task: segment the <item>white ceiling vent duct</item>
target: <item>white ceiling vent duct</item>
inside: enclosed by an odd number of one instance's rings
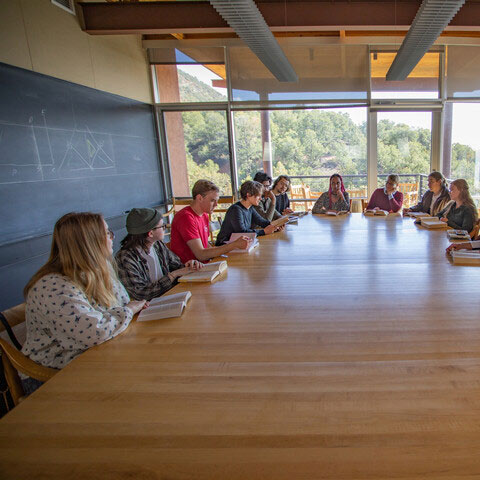
[[[253,0],[210,0],[210,2],[215,9],[229,25],[257,56],[276,78],[281,82],[297,82],[298,78],[293,68],[269,28]]]
[[[465,2],[465,0],[423,0],[423,1],[407,34],[386,76],[386,80],[405,80],[410,73],[442,32]]]

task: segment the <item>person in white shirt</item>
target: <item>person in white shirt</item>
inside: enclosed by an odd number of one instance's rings
[[[139,312],[146,305],[146,301],[130,301],[128,294],[117,278],[111,262],[113,247],[113,236],[102,216],[95,213],[68,213],[55,222],[50,256],[47,262],[33,276],[24,289],[26,300],[26,324],[27,336],[22,352],[32,360],[44,366],[60,369],[90,347],[103,343],[126,329],[135,313]],[[40,386],[41,382],[25,377],[23,383],[27,394]]]

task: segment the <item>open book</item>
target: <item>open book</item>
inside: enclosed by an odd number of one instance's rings
[[[347,211],[337,211],[339,212],[332,210],[327,210],[326,209],[325,214],[331,216],[335,216],[344,215],[350,213]]]
[[[291,216],[295,216],[300,217],[304,216],[308,214],[308,211],[293,211],[295,212],[288,214]]]
[[[408,216],[414,218],[430,217],[430,214],[429,214],[425,212],[405,212],[405,216]]]
[[[367,209],[364,214],[367,216],[386,216],[390,213],[388,211],[379,209]]]
[[[230,239],[226,242],[227,244],[232,242],[243,236],[247,236],[252,241],[247,249],[235,249],[229,252],[230,253],[249,253],[256,248],[259,244],[255,232],[249,232],[245,233],[232,233]]]
[[[455,264],[472,265],[480,265],[480,251],[464,250],[451,250],[451,255]]]
[[[420,220],[421,222],[421,226],[431,229],[440,228],[444,228],[448,225],[446,223],[441,221],[439,218],[435,217],[421,217]]]
[[[177,280],[180,282],[211,282],[215,278],[226,270],[227,270],[228,266],[226,261],[219,261],[206,264],[202,269],[182,276]]]
[[[470,236],[468,231],[464,230],[452,229],[448,230],[447,231],[447,235],[449,239],[457,239],[470,240]]]
[[[289,217],[287,216],[283,216],[273,221],[272,220],[271,225],[277,226],[281,226],[289,222]]]
[[[145,321],[156,320],[181,316],[188,301],[192,296],[190,291],[174,294],[160,297],[158,297],[150,301],[150,305],[139,313],[137,321]]]

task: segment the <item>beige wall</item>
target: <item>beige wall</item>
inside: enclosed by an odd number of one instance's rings
[[[119,95],[153,104],[149,75],[149,68],[139,35],[91,36],[81,30],[77,17],[51,4],[50,0],[0,0],[0,61],[5,63]]]

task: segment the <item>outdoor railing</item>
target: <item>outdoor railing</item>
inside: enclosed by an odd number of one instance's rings
[[[300,183],[310,187],[310,191],[323,192],[328,190],[329,175],[296,175],[290,177],[292,181],[292,185],[300,184]],[[412,173],[410,174],[397,174],[400,178],[400,183],[417,183],[419,187],[418,192],[419,198],[427,191],[428,187],[427,183],[428,175],[419,173]],[[345,186],[347,190],[367,189],[367,174],[348,174],[342,176]],[[386,180],[388,174],[378,174],[378,185],[381,186]]]

